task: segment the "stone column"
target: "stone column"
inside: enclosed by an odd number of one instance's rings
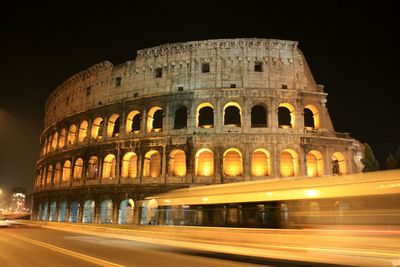
[[[167,164],[166,149],[166,145],[164,145],[166,144],[162,145],[162,159],[161,174],[161,178],[162,178],[164,183],[167,183],[167,177],[166,172]]]

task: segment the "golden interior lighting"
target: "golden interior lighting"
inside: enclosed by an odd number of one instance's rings
[[[112,137],[114,132],[115,132],[114,129],[116,125],[116,122],[119,117],[119,115],[117,114],[112,114],[109,119],[107,125],[107,137]]]
[[[252,176],[260,177],[263,176],[267,176],[269,175],[270,163],[270,156],[268,151],[264,149],[256,149],[252,154]]]
[[[284,128],[294,128],[295,126],[295,110],[293,106],[289,103],[280,103],[278,107],[283,107],[288,109],[290,113],[290,125],[289,127],[285,126],[287,127],[281,127]]]
[[[307,175],[308,177],[312,177],[323,176],[324,171],[323,168],[323,158],[321,153],[315,150],[312,150],[307,154],[306,159],[306,163]]]
[[[73,176],[74,180],[80,180],[82,178],[83,168],[83,160],[80,158],[78,158],[75,162],[74,168],[74,172]]]
[[[59,163],[57,163],[55,167],[55,169],[53,181],[54,184],[58,184],[59,180],[60,182],[61,168],[61,164]]]
[[[77,128],[75,124],[72,124],[69,129],[68,136],[68,145],[72,145],[75,144],[75,141]]]
[[[100,139],[102,136],[102,132],[103,118],[99,117],[95,118],[92,124],[91,137],[94,139]]]
[[[115,173],[116,161],[115,157],[113,154],[109,154],[104,158],[103,165],[103,169],[102,178],[105,179],[111,179],[115,177]]]
[[[95,156],[91,156],[88,162],[88,169],[87,167],[86,177],[89,179],[95,179],[97,178],[98,166],[98,158]]]
[[[78,137],[78,143],[81,143],[85,141],[87,137],[87,133],[88,123],[85,119],[84,121],[82,121],[79,128]]]
[[[286,149],[281,152],[280,157],[280,175],[283,177],[288,177],[297,176],[297,156],[296,152],[290,149]]]
[[[137,115],[141,113],[138,110],[134,110],[132,111],[127,115],[126,122],[126,133],[129,134],[132,132],[132,128],[133,118]]]
[[[334,152],[332,155],[332,165],[335,160],[338,164],[338,173],[335,173],[340,175],[347,174],[347,168],[346,161],[344,155],[340,152]]]
[[[71,163],[68,159],[67,162],[66,160],[63,166],[62,177],[62,181],[65,182],[70,180],[71,170]]]
[[[162,110],[162,108],[157,106],[154,106],[156,107],[152,107],[148,112],[147,117],[147,132],[152,132],[153,130],[154,114],[159,110],[163,111]],[[158,133],[161,129],[157,131]]]
[[[46,181],[46,184],[50,184],[51,182],[51,180],[53,172],[53,166],[51,165],[48,166]]]
[[[55,132],[53,136],[52,145],[52,150],[53,150],[57,149],[58,139],[58,132]]]
[[[63,148],[65,146],[66,130],[64,127],[61,131],[60,135],[59,146],[58,144],[59,148]]]
[[[242,157],[240,151],[236,149],[232,148],[227,150],[224,154],[223,161],[223,172],[225,176],[237,177],[242,175]]]
[[[186,175],[186,156],[184,151],[179,149],[178,149],[171,151],[169,158],[169,173],[173,176],[177,176],[181,177]]]
[[[213,153],[208,149],[204,148],[199,150],[196,154],[195,159],[195,175],[198,176],[210,176],[214,175],[214,160]]]
[[[133,152],[127,152],[124,156],[122,162],[121,176],[125,178],[129,177],[130,178],[135,178],[137,175],[137,157],[135,153]]]
[[[143,176],[148,177],[159,177],[161,173],[161,157],[159,152],[155,150],[150,150],[152,151],[147,152],[145,156],[144,163]]]
[[[305,106],[305,109],[309,109],[313,114],[314,124],[314,129],[319,129],[320,127],[320,118],[318,110],[314,105],[313,105],[310,104]]]

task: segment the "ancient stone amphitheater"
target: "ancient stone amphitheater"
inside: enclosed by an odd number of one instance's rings
[[[163,45],[138,51],[136,59],[116,66],[107,61],[95,65],[69,78],[53,91],[46,103],[44,130],[41,136],[40,158],[37,162],[37,172],[34,195],[33,218],[39,220],[97,223],[145,223],[147,219],[142,211],[141,200],[149,195],[177,188],[199,185],[268,179],[294,179],[286,177],[338,175],[360,171],[361,144],[347,134],[335,132],[326,107],[327,95],[315,81],[297,42],[271,39],[221,39]]]

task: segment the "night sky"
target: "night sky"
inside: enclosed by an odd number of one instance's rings
[[[94,64],[107,60],[116,65],[135,58],[137,50],[165,43],[221,38],[237,38],[252,37],[296,40],[304,54],[317,83],[323,84],[328,95],[328,107],[336,132],[350,132],[352,137],[370,144],[383,167],[387,155],[394,152],[400,143],[399,109],[398,100],[400,70],[399,65],[400,59],[398,47],[399,27],[397,22],[398,10],[393,3],[381,1],[372,3],[366,1],[350,4],[346,1],[307,1],[287,2],[278,4],[274,1],[245,1],[241,4],[231,1],[195,1],[183,1],[172,5],[172,1],[147,1],[148,5],[124,1],[109,1],[108,6],[95,1],[68,2],[62,5],[59,1],[51,1],[54,5],[40,5],[36,3],[1,4],[0,45],[0,188],[9,191],[12,186],[23,186],[31,193],[34,182],[34,166],[39,154],[39,137],[43,127],[43,111],[45,102],[51,91],[72,75]]]

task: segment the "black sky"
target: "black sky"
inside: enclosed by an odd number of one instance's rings
[[[146,4],[132,1],[111,1],[107,4],[102,4],[98,1],[65,2],[53,1],[48,4],[29,3],[1,4],[0,45],[0,76],[1,80],[0,113],[0,188],[9,189],[13,186],[24,186],[31,192],[34,181],[34,166],[39,150],[39,138],[43,125],[43,110],[46,99],[52,90],[70,76],[100,61],[109,60],[115,65],[136,58],[136,50],[165,43],[220,38],[256,37],[296,40],[304,54],[317,82],[324,85],[328,96],[328,108],[336,131],[349,133],[360,141],[370,143],[382,166],[386,156],[395,150],[400,143],[399,111],[397,94],[399,90],[399,54],[398,47],[399,27],[396,18],[398,14],[395,2],[380,2],[320,1],[202,1],[169,2],[150,1]]]

